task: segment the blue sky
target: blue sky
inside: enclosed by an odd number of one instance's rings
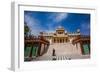
[[[59,26],[65,27],[63,28],[68,32],[76,32],[77,29],[80,29],[81,35],[90,35],[90,14],[76,13],[72,13],[58,12],[41,12],[37,11],[39,12],[35,11],[24,11],[24,23],[25,21],[30,28],[32,33],[32,34],[37,35],[40,33],[38,32],[55,32],[55,29]]]

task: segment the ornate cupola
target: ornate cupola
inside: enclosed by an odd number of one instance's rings
[[[58,26],[56,30],[56,33],[59,34],[64,34],[65,32],[64,28],[62,26]]]
[[[77,33],[80,33],[80,29],[77,29]]]

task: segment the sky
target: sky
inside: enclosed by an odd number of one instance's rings
[[[31,30],[31,34],[36,35],[37,35],[41,32],[55,32],[56,28],[59,26],[63,27],[66,31],[67,32],[72,33],[77,31],[77,29],[81,29],[80,30],[81,35],[90,35],[90,14],[78,13],[74,13],[60,12],[46,12],[32,11],[24,11],[24,23],[26,23],[29,27]]]

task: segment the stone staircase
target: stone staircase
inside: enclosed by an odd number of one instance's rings
[[[40,60],[38,61],[43,60],[54,60],[52,59],[61,60],[65,60],[78,59],[85,59],[90,58],[90,55],[84,55],[80,54],[78,48],[69,42],[67,43],[55,43],[50,45],[47,52],[43,55],[39,57],[36,57],[38,58],[34,60]],[[55,52],[56,56],[52,56],[53,49],[55,49]]]
[[[54,48],[55,50],[55,52],[57,56],[67,55],[71,55],[78,54],[78,51],[76,47],[72,44],[68,42],[69,43],[55,43],[50,45],[48,50],[47,53],[44,54],[44,56],[52,56],[52,52]]]

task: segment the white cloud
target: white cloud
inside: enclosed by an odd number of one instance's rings
[[[54,14],[49,17],[49,18],[53,20],[55,22],[59,22],[63,20],[68,17],[68,13],[52,13]]]
[[[68,14],[66,13],[54,13],[47,18],[51,19],[51,21],[47,22],[46,21],[47,28],[45,28],[45,31],[40,21],[34,17],[29,14],[25,14],[25,21],[30,28],[31,29],[31,33],[34,35],[38,35],[40,31],[41,32],[42,31],[47,32],[51,32],[55,30],[55,28],[54,24],[57,25],[59,25],[57,23],[63,20],[68,17]]]
[[[48,23],[46,24],[48,28],[48,31],[50,31],[54,29],[54,24],[52,23]]]
[[[48,20],[49,20],[46,25],[47,25],[48,29],[48,33],[49,31],[53,31],[57,28],[56,25],[59,26],[63,25],[61,24],[57,24],[68,17],[68,13],[59,13],[55,12],[57,13],[53,13],[48,16]],[[55,26],[54,27],[54,25],[55,25]]]
[[[41,32],[42,31],[41,24],[39,20],[35,19],[36,18],[29,16],[31,15],[26,14],[25,17],[25,21],[31,30],[31,33],[34,35],[38,35],[40,31]]]
[[[57,23],[58,22],[59,22],[65,19],[66,17],[67,19],[68,14],[66,13],[61,13],[57,15],[55,19]]]
[[[25,21],[28,25],[30,28],[35,25],[39,25],[41,23],[36,19],[34,18],[29,15],[26,14],[25,17]]]

